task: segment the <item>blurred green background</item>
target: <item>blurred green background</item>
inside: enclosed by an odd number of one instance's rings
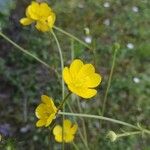
[[[96,51],[96,56],[94,61],[91,52],[86,48],[77,42],[74,42],[74,52],[75,58],[80,58],[85,62],[92,63],[96,60],[96,67],[98,72],[102,74],[103,80],[101,86],[99,86],[97,96],[90,100],[80,100],[83,113],[100,115],[105,91],[112,62],[113,53],[112,46],[115,42],[119,42],[121,46],[117,56],[114,73],[106,107],[105,116],[110,117],[135,124],[139,122],[148,128],[150,124],[150,77],[150,40],[150,32],[149,28],[150,22],[150,0],[47,0],[57,15],[57,19],[55,25],[69,32],[95,47]],[[35,150],[46,150],[50,144],[50,149],[55,150],[61,149],[61,144],[55,143],[52,133],[45,129],[37,129],[35,126],[36,119],[34,113],[35,108],[39,104],[41,95],[46,94],[54,98],[57,105],[61,99],[61,90],[59,82],[54,71],[48,69],[28,56],[22,53],[6,41],[0,37],[0,131],[3,140],[0,143],[0,149]],[[20,25],[19,21],[25,14],[25,8],[30,4],[30,0],[0,0],[0,29],[9,37],[21,46],[48,63],[51,67],[57,69],[60,73],[60,65],[57,47],[52,35],[50,39],[48,34],[39,32],[32,26],[24,27]],[[113,143],[106,139],[106,135],[109,130],[113,130],[119,133],[127,128],[104,121],[102,127],[100,121],[91,119],[85,119],[88,141],[88,145],[91,150],[150,150],[150,137],[140,135],[122,138]],[[63,50],[63,54],[65,61],[65,65],[69,64],[71,60],[71,39],[55,30]],[[83,144],[78,133],[74,141],[81,150],[86,149]],[[76,100],[68,100],[74,112],[79,112]],[[66,149],[70,150],[74,149],[73,144],[66,144]],[[82,122],[79,117],[77,121],[82,132]],[[90,30],[89,35],[85,34],[85,28]],[[70,110],[66,106],[66,111]],[[56,122],[60,122],[59,117]],[[50,135],[50,141],[47,136]],[[73,121],[75,118],[70,117]]]

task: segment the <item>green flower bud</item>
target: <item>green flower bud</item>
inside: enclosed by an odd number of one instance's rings
[[[114,142],[117,138],[117,134],[113,131],[109,131],[106,137],[110,139],[111,142]]]
[[[118,43],[114,43],[113,48],[113,50],[118,51],[116,50],[120,49],[120,44]]]
[[[84,27],[85,34],[88,35],[90,34],[90,30],[87,26],[85,29]]]

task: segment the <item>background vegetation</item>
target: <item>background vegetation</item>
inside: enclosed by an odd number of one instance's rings
[[[88,39],[84,29],[89,27],[90,31],[89,35],[92,40],[92,44],[96,50],[96,56],[94,60],[91,52],[79,43],[74,42],[74,58],[81,58],[86,62],[96,63],[97,71],[102,74],[103,79],[102,83],[98,90],[98,95],[90,100],[80,100],[81,106],[81,112],[100,115],[105,91],[112,62],[113,51],[112,46],[116,41],[120,43],[121,48],[117,54],[117,58],[114,73],[106,107],[105,116],[110,117],[131,123],[135,123],[139,122],[148,128],[150,124],[150,103],[149,99],[150,95],[150,66],[149,62],[150,54],[150,32],[149,28],[150,12],[150,1],[148,0],[87,0],[49,0],[47,1],[57,14],[56,26],[60,27],[83,40]],[[55,142],[52,135],[47,130],[35,128],[36,119],[34,113],[36,107],[40,100],[41,94],[52,95],[58,105],[61,95],[61,91],[60,84],[54,71],[56,68],[60,73],[60,64],[56,45],[54,39],[47,34],[43,34],[35,30],[34,27],[22,27],[18,20],[24,16],[25,8],[31,2],[28,0],[0,0],[0,29],[14,41],[40,58],[49,64],[54,69],[48,69],[28,56],[23,54],[5,40],[0,37],[0,128],[0,132],[3,136],[3,140],[0,144],[0,149],[9,149],[7,148],[22,150],[28,149],[45,150],[50,144],[52,149],[60,149],[62,145]],[[143,136],[133,136],[120,139],[113,143],[106,139],[106,133],[110,130],[121,132],[124,127],[107,122],[101,122],[97,120],[84,119],[86,126],[88,145],[91,150],[143,150],[150,150],[150,138]],[[71,39],[56,31],[57,35],[62,47],[66,65],[70,63],[71,59]],[[68,100],[74,112],[80,112],[76,100],[72,101]],[[85,149],[78,133],[74,141],[80,149]],[[74,149],[73,144],[67,144],[65,149]],[[82,130],[82,120],[78,119],[78,123]],[[49,140],[47,134],[51,135]],[[70,110],[66,106],[66,111]],[[76,119],[71,117],[70,119]]]

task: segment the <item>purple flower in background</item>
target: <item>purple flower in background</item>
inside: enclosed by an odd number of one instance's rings
[[[0,134],[2,134],[4,136],[11,136],[11,132],[9,131],[11,131],[10,124],[4,123],[6,124],[0,124]]]

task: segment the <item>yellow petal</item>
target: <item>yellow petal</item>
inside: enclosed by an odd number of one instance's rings
[[[37,22],[35,26],[39,31],[46,32],[50,30],[50,29],[47,23],[43,21],[37,21]]]
[[[50,108],[48,109],[52,111],[49,112],[56,112],[57,110],[57,109],[54,103],[52,98],[47,96],[48,95],[42,95],[41,98],[42,102],[48,106]]]
[[[31,4],[32,5],[29,5],[27,9],[28,9],[27,12],[27,14],[32,18],[30,19],[37,20],[38,20],[40,16],[39,17],[40,7],[39,3],[33,1]]]
[[[64,141],[67,143],[69,143],[73,141],[74,137],[74,135],[70,134],[66,134],[64,137]]]
[[[46,124],[46,120],[38,120],[36,123],[36,125],[37,127],[41,127],[45,125]]]
[[[29,25],[34,21],[32,19],[28,18],[22,18],[21,20],[20,18],[20,23],[25,26],[28,25]]]
[[[55,135],[55,140],[60,143],[62,142],[62,135]]]
[[[35,113],[37,118],[45,118],[46,117],[45,114],[47,112],[47,108],[45,104],[41,104],[36,108]]]
[[[71,92],[75,94],[81,96],[77,93],[81,93],[78,91],[82,90],[80,88],[76,88],[73,84],[69,84],[68,87]]]
[[[56,15],[52,12],[51,13],[47,19],[49,28],[52,28],[54,25],[56,19]]]
[[[77,132],[78,126],[79,125],[75,124],[71,127],[71,134],[75,134]]]
[[[44,3],[40,3],[40,16],[45,18],[46,19],[50,14],[52,10],[51,9],[48,5],[49,4],[42,2]]]
[[[79,90],[77,91],[77,95],[78,95],[83,98],[91,98],[97,94],[97,91],[94,89],[81,89],[83,90]]]
[[[93,88],[98,86],[100,84],[101,80],[101,76],[98,74],[95,73],[89,76],[87,76],[85,84],[87,85],[87,87]]]
[[[70,68],[70,72],[73,77],[77,76],[78,73],[83,66],[83,62],[81,60],[77,59],[76,59],[71,63]]]
[[[42,102],[48,105],[51,105],[51,98],[46,95],[42,95],[41,98]]]
[[[45,126],[46,127],[50,125],[52,121],[55,117],[55,113],[53,114],[51,114],[47,120]]]
[[[62,127],[60,125],[56,125],[53,130],[53,134],[56,135],[61,135],[62,133]]]
[[[69,84],[71,81],[72,80],[70,74],[68,67],[66,67],[63,69],[63,73],[61,74],[63,74],[63,78],[66,83]]]
[[[64,130],[69,130],[70,129],[72,124],[70,120],[66,119],[66,121],[65,119],[63,123],[64,127]]]
[[[87,77],[85,76],[89,76],[95,72],[95,69],[93,65],[91,64],[85,64],[81,69],[78,74],[78,78],[80,79],[81,77],[81,79]]]

